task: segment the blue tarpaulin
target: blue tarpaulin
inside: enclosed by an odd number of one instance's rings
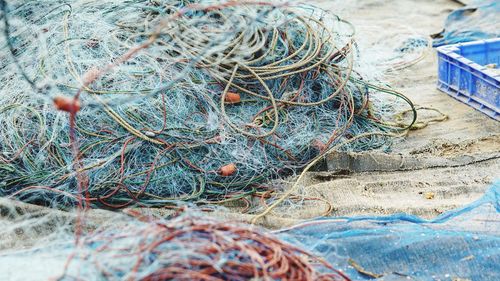
[[[441,33],[434,35],[435,38],[433,42],[434,47],[451,44],[486,39],[500,37],[500,0],[477,0],[464,7],[454,11],[447,17],[444,29]]]
[[[483,198],[463,208],[445,213],[433,220],[427,220],[414,216],[402,214],[382,217],[362,217],[325,219],[312,221],[278,232],[281,238],[323,257],[335,266],[345,272],[354,280],[467,280],[496,281],[500,280],[500,181],[487,192]]]

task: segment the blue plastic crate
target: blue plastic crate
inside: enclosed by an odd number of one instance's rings
[[[500,38],[477,41],[453,45],[443,46],[438,48],[438,88],[455,98],[483,112],[496,120],[500,121]]]

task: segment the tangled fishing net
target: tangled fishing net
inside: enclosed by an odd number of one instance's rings
[[[46,280],[53,277],[60,280],[250,280],[350,280],[343,273],[336,270],[329,264],[294,246],[283,242],[274,236],[258,228],[238,223],[222,222],[212,219],[198,216],[191,211],[182,213],[168,220],[144,216],[138,216],[131,211],[132,216],[121,214],[112,215],[108,222],[93,231],[83,231],[77,238],[77,243],[73,238],[70,223],[74,217],[67,218],[65,225],[62,219],[55,223],[57,216],[40,216],[33,212],[21,212],[6,201],[0,201],[0,207],[9,212],[11,216],[17,219],[13,222],[0,215],[0,225],[4,226],[0,231],[0,237],[30,230],[27,226],[31,225],[31,232],[26,233],[34,234],[33,227],[38,219],[43,219],[45,228],[50,224],[59,226],[45,238],[35,238],[43,235],[34,235],[36,243],[27,247],[22,244],[23,250],[11,245],[11,249],[0,253],[0,267],[3,277],[9,280]],[[29,257],[33,265],[28,272],[17,267],[26,263],[20,261]],[[0,241],[0,250],[5,245]]]
[[[11,196],[27,202],[59,206],[74,206],[84,198],[87,206],[119,208],[134,204],[145,206],[162,206],[176,201],[219,202],[238,199],[266,188],[262,184],[271,179],[292,174],[332,148],[355,151],[388,147],[391,138],[409,126],[389,120],[399,105],[410,101],[397,92],[365,81],[356,68],[357,55],[353,26],[333,14],[303,4],[233,1],[228,2],[172,0],[94,1],[76,1],[44,0],[33,1],[1,1],[3,39],[0,54],[0,196]]]

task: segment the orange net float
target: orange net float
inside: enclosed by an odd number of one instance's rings
[[[58,96],[59,97],[55,97],[53,101],[56,108],[56,109],[70,113],[75,113],[79,111],[81,107],[79,100],[73,98]]]
[[[225,96],[225,103],[232,104],[240,103],[241,101],[241,96],[237,93],[231,92],[227,92]]]
[[[220,168],[219,171],[219,172],[221,175],[226,177],[231,176],[235,174],[237,170],[237,168],[236,164],[232,163],[227,165],[226,165]]]

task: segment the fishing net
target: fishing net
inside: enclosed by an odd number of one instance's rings
[[[384,217],[357,217],[328,219],[311,221],[279,232],[279,237],[294,244],[309,250],[321,256],[338,268],[344,270],[353,280],[500,280],[500,273],[498,266],[500,262],[500,182],[494,185],[481,199],[462,208],[445,213],[432,220],[426,220],[410,215],[400,214]]]
[[[107,219],[96,230],[89,217],[79,217],[83,214],[71,213],[60,214],[53,210],[43,216],[38,213],[14,206],[7,201],[2,201],[0,205],[7,215],[0,217],[0,237],[4,238],[0,244],[0,249],[6,246],[5,241],[16,240],[12,237],[18,236],[18,245],[8,245],[9,250],[5,250],[0,253],[0,271],[5,280],[105,280],[298,280],[351,280],[341,272],[334,269],[331,265],[299,248],[283,242],[273,235],[258,228],[238,223],[222,222],[198,215],[192,210],[181,213],[169,219],[161,219],[145,215],[139,215],[130,210],[125,214],[107,214]],[[31,265],[29,270],[22,270],[28,257]],[[30,234],[31,240],[19,239]],[[80,228],[73,237],[73,227]],[[79,224],[78,219],[85,219],[85,224]],[[36,225],[43,234],[35,231]],[[51,231],[49,225],[54,227]]]
[[[446,20],[443,31],[433,36],[434,37],[433,46],[436,47],[443,45],[445,45],[500,37],[500,23],[498,19],[500,16],[500,3],[496,0],[475,0],[468,5],[462,8],[456,10],[451,13]]]
[[[412,117],[404,124],[392,120],[391,116],[406,104],[412,109],[414,122],[417,114],[410,101],[398,92],[364,79],[357,62],[358,55],[352,25],[333,14],[304,4],[233,1],[229,2],[165,0],[101,1],[74,1],[45,0],[31,1],[1,1],[3,38],[0,55],[0,196],[10,196],[24,201],[63,208],[82,204],[95,207],[120,208],[135,204],[143,206],[163,206],[177,201],[220,202],[234,200],[269,189],[262,184],[268,180],[291,175],[331,149],[357,151],[379,148],[388,149],[392,138],[409,127]]]

